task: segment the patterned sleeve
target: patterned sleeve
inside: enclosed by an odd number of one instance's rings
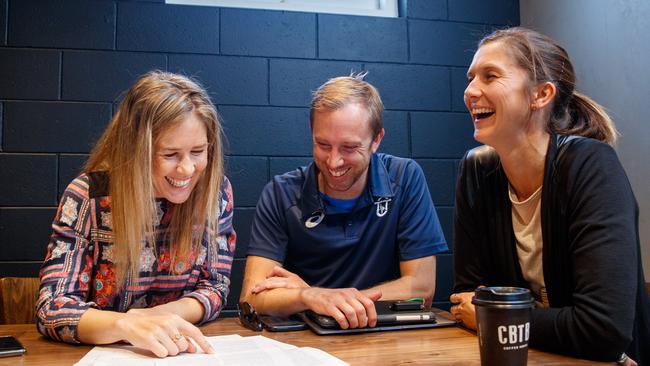
[[[220,213],[218,225],[218,233],[212,245],[208,245],[207,252],[195,290],[185,295],[185,297],[191,297],[197,300],[203,305],[205,312],[200,324],[215,320],[226,304],[227,297],[229,293],[230,277],[236,243],[236,234],[232,224],[234,204],[232,187],[228,179],[224,177],[221,193]]]
[[[40,293],[36,305],[36,319],[38,331],[45,336],[60,341],[71,343],[80,343],[77,336],[77,326],[80,318],[89,307],[98,307],[93,302],[87,302],[93,261],[93,251],[89,241],[93,207],[89,198],[89,181],[87,176],[82,175],[70,183],[62,197],[52,225],[53,231],[47,249],[47,253],[40,271]]]

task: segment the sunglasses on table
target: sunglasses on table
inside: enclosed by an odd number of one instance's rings
[[[264,329],[274,332],[292,331],[306,329],[305,323],[301,320],[296,318],[296,316],[286,317],[271,316],[258,314],[250,303],[244,301],[238,304],[238,314],[241,324],[248,329],[258,332]]]
[[[243,301],[238,304],[238,316],[240,321],[243,326],[249,329],[257,332],[263,330],[264,326],[253,306],[247,302]]]

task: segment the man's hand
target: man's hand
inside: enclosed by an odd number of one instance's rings
[[[267,276],[265,280],[259,283],[255,284],[251,291],[252,294],[257,294],[263,291],[278,288],[306,288],[310,286],[297,275],[279,266],[275,266]]]
[[[474,296],[474,292],[464,292],[460,293],[455,293],[450,296],[450,301],[454,304],[450,309],[451,314],[456,318],[454,319],[460,320],[464,326],[471,329],[476,330],[476,322],[475,307],[471,301]]]
[[[378,300],[383,294],[378,290],[362,292],[354,288],[336,289],[326,289],[314,287],[310,287],[304,289],[301,293],[301,300],[308,308],[317,313],[333,317],[338,323],[342,329],[355,328],[360,328],[368,326],[373,327],[376,325],[377,317],[374,301]]]

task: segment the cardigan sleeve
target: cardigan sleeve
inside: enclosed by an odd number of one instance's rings
[[[470,150],[460,162],[458,177],[456,185],[455,206],[453,215],[454,223],[454,245],[453,249],[454,271],[454,292],[463,292],[472,291],[480,285],[484,284],[483,277],[483,272],[479,250],[480,240],[479,228],[476,218],[475,200],[473,196],[478,187],[473,186],[477,181],[473,175],[477,173],[473,167],[476,162],[475,150]]]
[[[538,348],[585,358],[609,361],[616,360],[626,349],[632,338],[634,323],[638,261],[638,238],[636,230],[636,202],[624,171],[613,149],[608,145],[588,139],[582,139],[567,147],[562,158],[558,158],[557,172],[567,173],[556,184],[566,185],[566,212],[553,214],[566,216],[568,238],[558,238],[567,242],[573,274],[573,278],[565,278],[572,283],[572,293],[566,304],[554,305],[551,298],[551,308],[534,310],[531,331],[531,345]]]
[[[199,277],[195,289],[183,296],[193,298],[200,302],[204,308],[204,315],[199,325],[216,319],[221,311],[225,306],[229,292],[231,272],[236,243],[236,233],[233,227],[233,217],[234,203],[232,187],[228,179],[224,177],[221,195],[220,215],[218,219],[218,232],[212,243],[207,246],[205,260],[201,267]]]

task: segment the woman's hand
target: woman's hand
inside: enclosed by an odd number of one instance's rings
[[[171,315],[172,313],[164,311],[158,306],[156,307],[148,308],[133,308],[129,309],[126,313],[130,315],[143,316],[164,315]]]
[[[195,353],[197,350],[192,340],[206,353],[214,353],[213,349],[199,329],[179,316],[174,314],[159,312],[153,309],[134,309],[129,311],[115,322],[116,327],[123,340],[137,347],[151,351],[158,357],[172,356],[184,352]]]
[[[471,329],[476,330],[476,321],[475,308],[471,301],[474,296],[474,292],[464,292],[460,293],[455,293],[450,296],[450,301],[454,304],[450,309],[451,314],[456,318],[454,319],[460,320],[464,326]]]

